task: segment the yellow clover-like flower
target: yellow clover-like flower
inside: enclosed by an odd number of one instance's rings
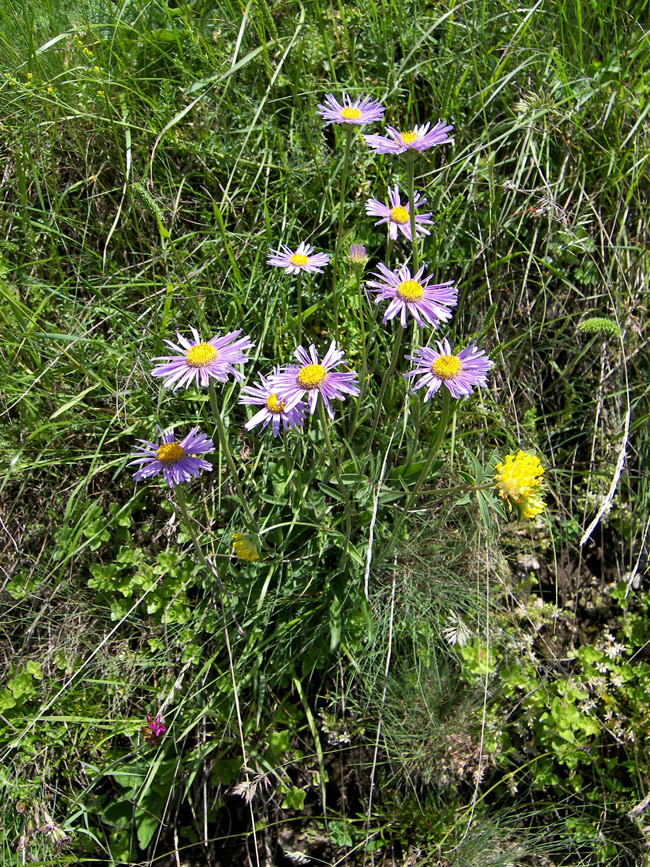
[[[539,496],[538,489],[542,484],[543,468],[538,457],[519,450],[516,455],[508,454],[504,462],[496,464],[495,481],[498,493],[500,497],[507,500],[510,508],[512,501],[519,506],[522,518],[531,518],[541,513],[546,505],[543,499]]]
[[[257,547],[251,539],[241,533],[232,533],[232,543],[235,556],[249,562],[254,562],[260,559]]]
[[[521,514],[523,518],[532,518],[541,513],[545,510],[546,504],[542,498],[534,494],[529,497],[524,499],[521,504]]]

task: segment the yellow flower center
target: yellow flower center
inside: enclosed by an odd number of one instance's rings
[[[266,405],[269,411],[273,413],[281,413],[284,409],[285,403],[277,400],[277,393],[271,393],[266,400]]]
[[[461,362],[455,355],[445,355],[440,357],[433,362],[431,368],[433,373],[441,379],[445,380],[452,379],[457,376],[461,368]]]
[[[181,460],[184,457],[185,453],[182,447],[176,442],[162,444],[157,450],[156,456],[158,460],[165,464],[174,464]]]
[[[400,224],[404,224],[410,221],[410,217],[409,213],[405,207],[401,206],[396,206],[389,211],[391,220],[395,222]]]
[[[208,343],[203,342],[188,349],[185,356],[187,364],[193,368],[200,368],[208,366],[216,359],[218,354],[216,349]]]
[[[325,378],[327,371],[321,364],[308,364],[299,371],[297,379],[299,384],[306,389],[311,389],[318,388]]]
[[[512,499],[516,503],[523,505],[523,517],[530,517],[540,513],[544,507],[544,503],[535,491],[542,483],[542,476],[544,472],[538,457],[524,452],[520,451],[515,455],[507,455],[505,461],[496,465],[495,480],[499,496]]]
[[[407,302],[419,300],[423,295],[423,287],[419,282],[412,280],[407,280],[400,283],[397,289],[398,296]]]
[[[359,109],[351,107],[347,107],[342,109],[341,113],[341,117],[347,120],[354,120],[358,119],[361,115],[361,111]]]
[[[308,262],[308,257],[302,254],[296,253],[291,256],[290,261],[292,265],[300,267],[305,266]]]
[[[404,132],[400,133],[403,144],[407,145],[411,145],[415,141],[417,137],[417,133],[414,131]]]

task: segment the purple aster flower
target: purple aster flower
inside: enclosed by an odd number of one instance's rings
[[[452,354],[448,339],[437,341],[438,351],[428,347],[419,347],[413,356],[404,356],[409,360],[416,362],[415,368],[404,375],[406,377],[421,377],[412,386],[413,390],[426,387],[425,402],[429,400],[444,383],[453,398],[458,398],[471,395],[475,386],[486,386],[488,373],[494,364],[483,351],[472,345],[462,350],[456,355]]]
[[[399,188],[396,184],[392,189],[388,186],[389,205],[384,204],[375,199],[369,199],[365,206],[367,215],[382,217],[375,224],[375,226],[388,223],[388,236],[393,240],[397,239],[399,230],[409,241],[412,241],[410,217],[410,203],[406,202],[403,207],[400,198]],[[431,234],[424,226],[432,224],[431,212],[422,214],[416,214],[415,218],[416,224],[416,234],[418,238]],[[426,199],[415,191],[414,196],[415,208],[426,203]]]
[[[193,384],[197,386],[208,386],[211,377],[220,382],[226,382],[230,374],[240,383],[243,375],[234,368],[233,364],[243,364],[249,360],[243,352],[251,348],[252,342],[247,335],[237,339],[241,332],[241,328],[221,336],[217,335],[206,342],[202,341],[196,329],[190,327],[193,337],[193,342],[183,337],[177,332],[178,345],[169,340],[163,341],[177,354],[155,358],[152,360],[166,362],[152,369],[151,375],[157,377],[165,377],[164,386],[175,390],[183,386],[188,387]]]
[[[322,273],[322,267],[327,265],[330,258],[329,254],[319,253],[312,255],[314,247],[302,242],[294,253],[287,245],[281,245],[281,250],[271,250],[266,264],[285,269],[285,274],[297,274],[302,271],[310,273]]]
[[[378,304],[383,300],[390,300],[383,319],[383,324],[399,314],[402,326],[406,328],[407,312],[412,315],[421,328],[427,323],[437,329],[440,322],[447,322],[451,317],[451,308],[457,304],[458,291],[453,285],[453,280],[438,284],[429,284],[430,277],[423,277],[424,264],[412,278],[409,267],[403,265],[395,271],[391,271],[382,262],[378,266],[380,273],[373,274],[379,281],[368,281],[366,286],[379,295],[374,302]]]
[[[373,100],[369,97],[364,98],[361,94],[353,103],[348,95],[343,93],[343,105],[337,101],[333,94],[326,94],[325,99],[326,105],[318,104],[316,113],[322,117],[325,123],[333,123],[355,125],[362,125],[380,120],[384,113],[385,109],[380,103]]]
[[[262,384],[242,388],[242,396],[239,401],[240,404],[263,406],[245,425],[245,430],[250,430],[261,423],[263,431],[271,421],[273,437],[278,436],[281,422],[285,431],[291,427],[303,425],[305,404],[301,402],[287,411],[284,401],[278,400],[277,392],[273,384],[273,377],[277,376],[280,368],[275,368],[272,378],[266,378],[262,374],[258,374]]]
[[[174,441],[173,428],[163,433],[158,427],[158,432],[162,441],[160,445],[143,440],[138,441],[143,444],[136,447],[136,451],[129,456],[134,459],[129,462],[128,466],[141,465],[133,476],[135,482],[151,478],[162,472],[165,481],[170,488],[199,474],[200,469],[211,471],[213,465],[199,456],[215,451],[214,444],[206,435],[200,432],[197,425],[179,442]]]
[[[313,415],[316,410],[319,393],[330,418],[335,418],[329,401],[335,398],[343,400],[346,393],[358,397],[359,389],[355,384],[357,377],[356,372],[338,372],[333,369],[344,362],[344,351],[336,349],[336,342],[333,340],[321,363],[318,357],[315,346],[311,345],[308,352],[301,346],[296,349],[295,356],[300,365],[289,365],[281,369],[272,379],[272,385],[285,405],[285,413],[298,405],[301,399],[306,396],[309,404],[310,413]]]
[[[386,126],[389,136],[363,134],[367,145],[377,154],[401,154],[408,151],[416,151],[421,152],[434,146],[452,141],[447,134],[454,127],[440,120],[431,130],[429,122],[422,126],[415,126],[411,131],[401,132],[390,126]]]

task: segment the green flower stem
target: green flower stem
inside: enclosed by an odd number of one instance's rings
[[[417,272],[419,266],[418,251],[418,243],[416,231],[416,223],[415,196],[414,175],[415,153],[408,153],[407,158],[407,176],[409,203],[410,221],[410,225],[412,237],[412,245],[413,275]]]
[[[419,436],[421,423],[421,405],[419,400],[416,400],[412,409],[412,435],[407,450],[406,465],[411,464],[416,446],[419,440]]]
[[[351,534],[351,507],[348,493],[343,483],[339,464],[334,452],[329,434],[329,423],[322,398],[318,400],[319,416],[324,436],[332,467],[335,473],[341,494],[343,498],[345,506],[346,526],[346,533],[340,563],[341,572],[345,568],[347,557],[347,552]]]
[[[209,384],[209,394],[211,407],[215,417],[218,435],[221,447],[226,459],[240,502],[243,507],[252,526],[257,534],[260,535],[260,529],[258,524],[249,507],[239,480],[237,470],[229,447],[227,435],[221,416],[218,405],[216,393],[212,379]]]
[[[204,554],[202,548],[195,531],[193,524],[189,515],[182,485],[176,485],[174,489],[176,498],[180,509],[183,521],[189,533],[198,557],[201,563],[204,567],[215,579],[218,589],[222,596],[227,602],[230,615],[239,633],[243,638],[246,634],[237,619],[232,608],[230,597],[216,570],[210,564]]]
[[[284,457],[285,461],[285,465],[287,472],[287,477],[288,479],[293,471],[293,461],[289,452],[287,441],[286,432],[283,432],[282,434]]]
[[[302,342],[302,271],[299,269],[297,276],[297,315],[298,337],[298,345],[300,346]]]
[[[421,418],[421,401],[415,400],[411,408],[412,420],[412,436],[408,446],[406,461],[407,465],[411,462],[419,437]],[[411,352],[412,354],[419,345],[421,337],[421,333],[420,329],[415,321],[413,321],[413,330],[411,346]],[[408,368],[408,362],[404,356],[400,370]]]
[[[334,323],[334,331],[337,344],[339,341],[338,308],[337,305],[337,275],[341,244],[343,233],[345,196],[352,138],[354,131],[352,125],[346,124],[345,127],[346,137],[344,158],[341,182],[340,201],[337,235],[334,260],[333,265],[332,288]]]
[[[384,561],[389,557],[397,539],[401,528],[423,484],[426,480],[427,476],[445,435],[449,419],[451,403],[451,397],[448,389],[443,388],[442,405],[436,433],[424,466],[417,481],[404,506],[403,511],[395,526],[393,533],[388,543],[380,553],[380,560]]]
[[[289,496],[290,506],[293,507],[293,500],[292,491],[296,492],[303,508],[306,508],[302,486],[296,481],[297,475],[294,465],[293,459],[289,451],[287,440],[287,431],[281,434],[283,440],[285,464],[287,472],[287,484],[289,488]]]
[[[382,380],[372,430],[365,449],[364,458],[370,453],[376,432],[383,404],[386,389],[389,379],[392,375],[397,364],[404,329],[400,323],[398,334],[395,341],[389,367],[386,371]]]
[[[354,270],[356,280],[359,312],[359,323],[361,336],[362,356],[362,363],[360,379],[360,393],[356,405],[353,421],[350,430],[351,435],[356,429],[360,408],[364,398],[366,388],[367,368],[367,351],[365,327],[364,302],[361,279],[362,268],[357,266]]]

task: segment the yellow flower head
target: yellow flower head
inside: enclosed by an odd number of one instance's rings
[[[545,509],[546,505],[543,499],[535,494],[534,494],[529,497],[523,499],[521,503],[521,516],[524,518],[531,518],[541,513]]]
[[[235,556],[249,562],[254,562],[260,559],[257,547],[252,539],[240,533],[232,533],[232,542]]]
[[[517,504],[520,508],[522,517],[529,518],[541,513],[545,507],[545,503],[539,495],[537,491],[542,484],[542,478],[544,470],[537,456],[519,450],[516,455],[507,455],[505,461],[496,464],[495,482],[500,497],[508,500],[510,508],[511,501]]]

